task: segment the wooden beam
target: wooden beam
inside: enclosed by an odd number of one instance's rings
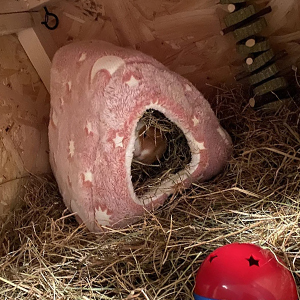
[[[34,22],[34,26],[33,28],[44,49],[48,56],[51,62],[55,53],[58,49],[58,47],[55,42],[51,34],[49,29],[48,29],[43,25],[40,23],[44,20],[40,13],[32,13],[32,17]]]
[[[50,0],[1,0],[0,9],[0,14],[13,13],[18,12],[22,12],[42,8],[40,7],[48,5],[56,1]]]
[[[45,26],[40,23],[42,19],[40,13],[32,13],[32,17],[34,21],[35,25],[33,28],[29,28],[18,33],[18,37],[21,44],[34,67],[39,75],[49,93],[50,91],[50,74],[51,62],[54,55],[58,48],[55,43],[49,31]]]
[[[33,26],[33,20],[30,13],[14,13],[12,14],[8,14],[0,15],[0,35],[4,35],[16,33],[25,29],[29,28]]]
[[[50,75],[51,61],[41,42],[38,37],[38,36],[33,28],[29,28],[18,33],[18,37],[20,42],[24,49],[31,62],[39,75],[49,93],[50,91]]]

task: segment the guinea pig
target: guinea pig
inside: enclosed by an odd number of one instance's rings
[[[167,141],[165,137],[161,131],[157,128],[153,126],[147,126],[141,121],[139,121],[136,130],[136,138],[134,147],[134,151],[133,155],[136,160],[141,162],[145,164],[151,164],[162,157],[167,148]]]

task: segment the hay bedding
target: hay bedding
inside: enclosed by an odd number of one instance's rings
[[[218,247],[231,242],[251,242],[267,248],[282,257],[292,271],[299,287],[300,283],[300,225],[299,221],[300,201],[299,175],[300,155],[299,118],[300,108],[294,101],[290,101],[274,110],[261,109],[256,112],[246,106],[247,101],[240,90],[219,90],[219,96],[215,99],[214,108],[224,127],[232,136],[235,146],[234,155],[224,172],[209,182],[202,184],[195,184],[188,191],[178,190],[161,209],[154,214],[150,214],[142,221],[123,230],[112,230],[102,235],[93,234],[77,224],[73,216],[68,215],[54,182],[48,178],[32,178],[32,184],[27,186],[27,193],[22,207],[12,215],[3,228],[1,234],[0,299],[192,299],[192,292],[195,274],[200,264],[207,254]]]

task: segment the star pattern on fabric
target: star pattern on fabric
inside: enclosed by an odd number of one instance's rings
[[[108,214],[108,210],[106,209],[102,210],[100,207],[98,210],[95,210],[95,220],[101,225],[105,226],[109,226],[110,224],[110,215]]]
[[[192,91],[192,87],[191,89],[190,85],[186,84],[185,87],[186,90],[188,91]]]
[[[93,180],[93,175],[91,171],[88,171],[84,173],[84,181],[87,181],[92,182]]]
[[[85,53],[82,53],[79,59],[79,63],[80,62],[84,61],[87,57],[87,53],[83,52]]]
[[[192,120],[194,125],[195,126],[199,124],[200,122],[200,121],[195,115]]]
[[[85,127],[87,131],[87,134],[90,134],[92,131],[92,126],[91,122],[87,122],[86,126]]]
[[[200,150],[204,150],[207,148],[204,146],[204,142],[197,142],[197,146],[199,149]]]
[[[139,80],[138,80],[133,76],[131,76],[129,80],[125,82],[127,86],[128,85],[130,87],[134,87],[139,85]]]
[[[119,135],[118,133],[117,133],[115,138],[113,140],[116,148],[119,147],[123,148],[123,141],[124,137]]]
[[[73,157],[75,152],[75,145],[73,140],[69,141],[69,153],[71,157]]]

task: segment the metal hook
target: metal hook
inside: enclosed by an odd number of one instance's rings
[[[45,13],[45,21],[44,21],[40,23],[44,25],[50,30],[54,30],[58,27],[59,21],[58,17],[54,14],[53,13],[49,13],[48,9],[46,8],[48,7],[44,7]],[[55,20],[55,24],[53,26],[49,26],[48,24],[49,18],[49,16],[54,18]]]

